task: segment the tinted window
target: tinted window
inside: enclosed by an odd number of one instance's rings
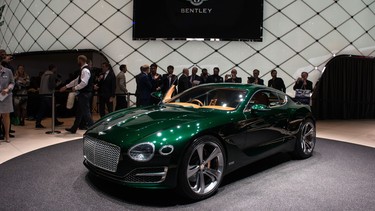
[[[168,104],[188,107],[199,108],[210,108],[224,110],[233,110],[237,108],[244,100],[246,96],[247,92],[246,90],[230,88],[219,87],[209,86],[199,87],[188,90],[174,97],[166,103]]]
[[[252,105],[257,104],[265,105],[271,108],[277,106],[281,106],[279,105],[285,104],[286,100],[286,96],[281,96],[277,93],[270,91],[262,90],[264,91],[259,91],[254,94],[250,100],[249,105],[248,103],[247,109],[250,109]],[[284,97],[282,98],[279,97]]]

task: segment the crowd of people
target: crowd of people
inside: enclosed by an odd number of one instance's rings
[[[16,125],[25,126],[25,119],[31,120],[35,120],[35,128],[45,128],[41,121],[51,113],[52,103],[52,93],[65,93],[69,88],[69,92],[74,92],[76,100],[76,116],[75,121],[72,127],[65,129],[71,133],[75,133],[77,129],[86,129],[93,124],[92,116],[93,106],[93,94],[97,92],[98,100],[99,113],[101,117],[114,110],[114,103],[116,103],[116,110],[122,109],[127,107],[127,98],[126,79],[125,74],[127,71],[126,65],[121,65],[119,74],[115,75],[108,62],[103,62],[101,68],[92,67],[92,63],[83,55],[78,56],[77,61],[80,69],[70,76],[71,78],[65,83],[61,81],[57,72],[57,68],[54,64],[49,65],[47,70],[39,74],[38,77],[31,77],[28,75],[24,65],[18,65],[17,70],[11,66],[12,56],[7,54],[4,50],[0,50],[1,61],[0,72],[0,119],[1,117],[0,139],[9,142],[11,137],[13,137],[11,126],[11,122]],[[54,125],[56,126],[64,124],[63,122],[58,120],[55,114]]]
[[[220,69],[214,66],[212,75],[209,74],[207,69],[203,68],[200,75],[198,75],[198,67],[191,67],[191,74],[189,68],[183,68],[180,76],[178,78],[174,73],[174,67],[170,65],[167,68],[167,73],[162,75],[157,73],[158,65],[154,63],[149,66],[147,65],[140,66],[141,73],[136,76],[136,81],[137,85],[136,92],[136,106],[146,106],[158,103],[159,101],[152,97],[151,93],[158,91],[161,91],[164,96],[172,85],[176,85],[176,89],[173,94],[174,95],[180,93],[190,88],[201,84],[210,83],[242,83],[242,78],[237,76],[237,69],[231,69],[230,74],[226,74],[224,79],[220,74]],[[285,93],[286,91],[286,87],[283,79],[277,76],[277,70],[271,70],[271,78],[268,82],[268,86],[279,90]],[[308,90],[312,91],[312,81],[307,80],[308,74],[307,72],[303,72],[300,79],[298,78],[293,88],[295,90]],[[263,79],[259,78],[260,72],[258,69],[254,69],[252,77],[248,77],[247,83],[252,84],[265,85]]]
[[[65,83],[60,80],[57,73],[57,68],[54,64],[49,65],[47,70],[41,73],[37,79],[30,78],[23,65],[18,65],[15,70],[10,64],[13,56],[6,54],[5,50],[0,50],[1,63],[0,70],[0,108],[1,120],[0,138],[9,142],[12,135],[10,116],[11,113],[18,121],[16,124],[21,126],[25,125],[25,119],[33,113],[29,108],[28,102],[32,100],[32,96],[38,96],[38,111],[34,113],[35,123],[35,128],[45,128],[42,124],[42,120],[50,113],[52,106],[52,94],[56,91],[65,92],[69,91],[74,93],[76,101],[76,114],[74,123],[70,128],[66,128],[66,132],[75,133],[79,129],[86,129],[91,126],[94,122],[92,118],[93,104],[93,95],[97,92],[98,100],[98,110],[101,117],[116,110],[122,109],[128,107],[127,97],[128,91],[126,85],[127,81],[126,79],[127,65],[120,65],[119,72],[116,76],[109,62],[103,62],[100,68],[95,68],[85,55],[78,56],[77,63],[80,69],[71,75],[70,79]],[[160,99],[152,97],[151,93],[160,91],[164,96],[171,86],[176,86],[173,95],[180,93],[192,87],[207,83],[242,83],[242,78],[237,76],[237,70],[233,69],[222,78],[219,67],[214,67],[211,75],[206,68],[201,69],[201,74],[198,74],[198,68],[196,67],[182,69],[182,73],[178,77],[174,72],[174,66],[168,65],[166,74],[158,74],[158,64],[154,63],[150,65],[144,65],[140,67],[140,73],[135,76],[136,82],[136,106],[146,106],[160,103]],[[303,72],[300,78],[297,79],[294,86],[294,90],[308,90],[312,91],[312,82],[307,80],[308,72]],[[286,88],[282,78],[277,77],[277,71],[272,69],[271,74],[272,78],[268,82],[268,87],[272,87],[281,91],[285,92]],[[252,84],[265,85],[263,79],[259,78],[260,72],[258,69],[254,69],[251,77],[248,77],[247,83]],[[64,124],[56,118],[53,121],[56,126]]]

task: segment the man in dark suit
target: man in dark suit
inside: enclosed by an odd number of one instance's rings
[[[219,71],[220,71],[218,67],[214,67],[213,72],[214,72],[213,75],[208,76],[208,78],[207,82],[210,83],[220,83],[224,82],[223,78],[219,75]]]
[[[252,77],[248,77],[248,84],[255,84],[264,85],[264,80],[259,78],[260,71],[258,69],[254,69],[253,71],[253,75]]]
[[[177,76],[173,74],[174,70],[174,67],[171,65],[170,64],[167,68],[167,72],[169,73],[163,75],[162,80],[161,89],[164,96],[172,85],[176,85],[176,87],[178,82],[177,80]]]
[[[208,75],[208,70],[205,68],[203,68],[202,70],[201,77],[200,75],[201,83],[199,84],[209,83],[208,81],[209,73]]]
[[[99,104],[99,111],[100,117],[104,117],[106,113],[105,110],[106,106],[109,113],[113,112],[113,103],[115,98],[116,88],[116,77],[113,71],[110,67],[110,63],[105,62],[103,63],[102,64],[102,73],[99,75],[97,83],[95,86],[95,89],[98,90]]]
[[[152,92],[156,92],[160,90],[161,89],[162,77],[161,75],[157,73],[157,69],[158,67],[156,63],[154,63],[150,65],[150,72],[148,76],[149,76],[149,80],[151,81],[152,87]],[[160,99],[151,97],[152,104],[158,104],[160,101]]]
[[[198,69],[197,67],[193,67],[192,70],[192,72],[190,76],[189,75],[189,80],[192,86],[196,86],[202,83],[201,77],[197,75]]]
[[[137,97],[136,103],[137,107],[144,106],[148,106],[152,104],[151,97],[152,89],[153,87],[149,77],[150,68],[148,65],[144,65],[140,67],[141,73],[136,76],[136,82],[137,86],[136,91],[136,99]]]
[[[189,79],[189,70],[188,68],[184,68],[183,70],[183,74],[179,77],[178,84],[178,93],[181,93],[188,89],[192,86]]]
[[[272,70],[271,72],[272,80],[271,78],[268,82],[268,87],[271,87],[279,90],[285,93],[286,92],[286,88],[283,80],[282,79],[277,77],[277,72],[276,70]]]

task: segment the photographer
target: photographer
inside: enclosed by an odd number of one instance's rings
[[[259,78],[260,71],[258,69],[254,69],[253,71],[253,75],[252,77],[248,77],[248,79],[247,83],[250,84],[255,84],[264,85],[264,80]]]
[[[307,80],[308,76],[308,73],[306,72],[302,72],[300,77],[296,80],[295,85],[293,87],[294,90],[299,89],[305,90],[309,90],[312,91],[313,89],[313,83],[311,81]]]
[[[301,77],[297,79],[293,88],[296,92],[295,97],[296,100],[304,104],[310,104],[310,96],[313,89],[313,84],[311,81],[307,80],[308,74],[307,72],[302,72],[301,75]]]
[[[236,83],[242,83],[242,78],[238,77],[237,76],[237,71],[236,69],[232,69],[231,72],[230,76],[229,74],[225,75],[225,82]]]

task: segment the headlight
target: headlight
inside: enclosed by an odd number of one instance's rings
[[[128,154],[133,160],[141,162],[145,162],[151,160],[154,155],[155,147],[153,143],[148,142],[146,143],[141,143],[134,146],[128,151]]]

